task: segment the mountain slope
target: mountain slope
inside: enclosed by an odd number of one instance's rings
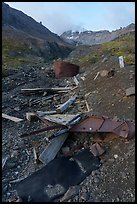
[[[66,56],[75,48],[69,44],[65,42],[57,35],[53,33],[45,27],[33,19],[22,12],[17,10],[10,7],[6,4],[2,2],[2,58],[3,72],[5,72],[10,69],[13,69],[25,63],[26,64],[31,63],[35,64],[41,62],[39,61],[47,62],[54,59],[67,57]]]
[[[10,6],[4,3],[2,5],[2,25],[8,25],[13,27],[35,37],[46,40],[51,41],[53,41],[59,43],[65,44],[63,40],[57,35],[53,33],[40,23],[39,23],[32,18],[33,17],[28,16],[21,11],[15,9],[10,7]]]
[[[99,45],[94,45],[90,46],[86,45],[77,46],[77,48],[68,55],[67,60],[71,61],[70,62],[78,64],[80,67],[85,69],[93,66],[99,63],[100,64],[102,64],[102,61],[100,60],[104,60],[112,57],[115,56],[118,62],[118,57],[122,55],[124,58],[125,64],[128,65],[135,64],[135,32],[129,32],[129,33],[121,35],[121,36],[109,42],[106,42]]]
[[[105,42],[108,42],[115,39],[116,38],[122,35],[130,32],[135,31],[135,24],[132,23],[126,27],[118,29],[114,31],[110,32],[108,30],[94,31],[87,31],[81,32],[75,31],[77,32],[68,31],[63,33],[60,37],[70,43],[80,45],[90,45],[101,44]]]

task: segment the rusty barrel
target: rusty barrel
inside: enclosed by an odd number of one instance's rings
[[[68,62],[65,62],[61,60],[58,60],[54,62],[54,68],[55,78],[61,78],[68,77],[72,77],[78,74],[79,72],[79,66]]]

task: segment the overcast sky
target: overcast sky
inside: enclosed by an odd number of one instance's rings
[[[135,2],[4,2],[13,8],[17,9],[22,11],[33,18],[37,21],[40,22],[51,31],[59,35],[68,30],[81,30],[83,29],[95,31],[102,30],[108,30],[110,31],[118,29],[121,27],[125,27],[131,23],[135,23]]]

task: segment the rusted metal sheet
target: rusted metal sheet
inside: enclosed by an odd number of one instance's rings
[[[102,132],[111,133],[111,132],[116,134],[122,137],[127,138],[131,138],[135,133],[135,126],[130,122],[123,121],[125,122],[117,121],[116,121],[103,117],[91,116],[87,118],[82,120],[82,121],[75,125],[69,130],[72,132]]]
[[[63,60],[57,60],[59,61],[55,61],[54,64],[54,69],[55,77],[57,78],[72,77],[78,74],[79,72],[79,66],[71,63],[62,61]]]

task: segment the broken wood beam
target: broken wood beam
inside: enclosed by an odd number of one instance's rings
[[[57,87],[53,88],[35,88],[21,89],[21,93],[26,94],[32,94],[44,92],[46,91],[47,92],[64,92],[65,90],[65,92],[72,89],[72,87]]]
[[[77,87],[79,84],[79,82],[75,76],[73,77],[75,78],[73,78],[76,85]]]
[[[92,80],[96,80],[96,79],[100,73],[101,72],[97,72],[97,73],[94,79]]]
[[[58,108],[57,107],[57,111],[56,109],[57,113],[61,113],[65,111],[76,99],[77,96],[75,95],[73,96],[69,99],[69,100],[64,103]]]
[[[4,156],[6,157],[2,158],[2,169],[3,169],[5,165],[7,160],[9,157],[8,156]]]
[[[56,111],[36,111],[37,115],[40,117],[42,117],[46,115],[56,114]]]
[[[66,132],[65,133],[59,136],[60,137],[55,137],[55,138],[51,140],[49,144],[41,154],[39,157],[39,159],[42,163],[47,164],[54,159],[62,146],[67,138],[69,134],[70,133]]]
[[[74,125],[75,120],[79,118],[81,118],[80,114],[73,115],[69,114],[55,114],[53,115],[46,115],[42,117],[43,120],[50,121],[50,122],[60,124],[65,126],[70,125],[73,123]]]
[[[38,158],[35,147],[33,147],[33,151],[34,159],[34,163],[38,164]]]
[[[2,113],[2,118],[12,120],[10,121],[19,122],[25,120],[23,119],[12,116],[10,116],[6,114]]]
[[[90,109],[87,101],[85,98],[85,103],[88,111],[89,113]]]
[[[48,95],[50,96],[43,97],[40,99],[34,99],[30,101],[29,102],[30,106],[37,104],[41,102],[43,102],[47,100],[51,99],[56,95]]]

